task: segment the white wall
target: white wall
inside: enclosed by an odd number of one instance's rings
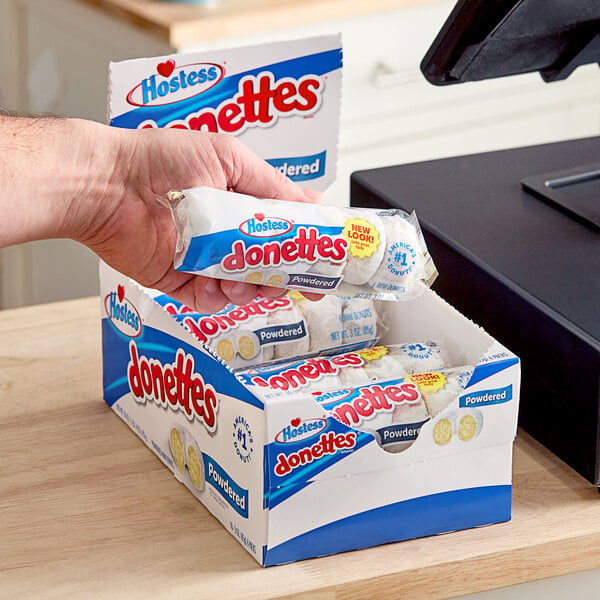
[[[23,57],[19,47],[20,31],[18,0],[0,0],[0,71],[3,75],[0,86],[0,107],[13,110],[20,109],[21,103],[18,74],[23,62]]]

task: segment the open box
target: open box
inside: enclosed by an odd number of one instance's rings
[[[511,463],[518,409],[520,366],[518,358],[429,290],[415,300],[390,303],[389,329],[382,343],[395,344],[435,339],[444,340],[454,364],[475,367],[468,385],[443,412],[424,424],[412,446],[398,454],[387,453],[371,434],[353,429],[330,417],[311,395],[299,394],[283,399],[263,401],[155,300],[156,294],[101,264],[104,399],[260,564],[265,566],[508,520],[511,513]],[[231,134],[298,183],[324,192],[335,177],[343,53],[338,35],[303,40],[111,63],[109,105],[110,124],[126,128],[171,127]],[[463,411],[478,411],[479,435],[462,442],[455,426]],[[435,426],[445,418],[448,436],[442,446],[434,441]]]
[[[371,434],[354,430],[329,417],[308,394],[262,402],[240,379],[153,299],[153,293],[103,264],[101,268],[104,399],[175,475],[261,564],[265,566],[509,520],[511,513],[511,464],[518,409],[520,366],[519,359],[430,290],[413,301],[391,303],[391,318],[384,342],[393,344],[433,338],[444,340],[454,362],[476,366],[467,387],[443,412],[423,425],[414,445],[395,455],[380,448]],[[463,409],[480,411],[482,426],[478,435],[466,443],[454,434],[446,445],[438,445],[431,434],[440,418],[454,421]]]

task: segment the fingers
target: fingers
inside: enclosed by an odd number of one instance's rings
[[[322,299],[325,295],[323,294],[308,292],[301,292],[303,296],[307,299],[311,301],[318,301]]]
[[[182,286],[178,290],[171,292],[172,296],[186,305],[203,314],[211,314],[217,312],[229,303],[229,299],[226,294],[222,291],[218,280],[198,275],[199,276],[193,276]]]
[[[198,275],[192,277],[176,291],[172,291],[170,295],[197,311],[206,314],[212,314],[219,311],[230,303],[240,306],[250,303],[258,294],[258,286],[242,282],[219,280]]]
[[[259,294],[266,298],[273,299],[281,297],[287,293],[286,289],[264,286],[259,286],[242,282],[219,280],[198,275],[192,277],[183,285],[176,290],[169,290],[168,294],[196,311],[205,314],[212,314],[218,312],[230,303],[239,306],[247,305]],[[304,297],[312,301],[318,301],[325,295],[315,293],[303,292]]]
[[[269,286],[260,286],[259,293],[263,296],[270,299],[275,299],[279,298],[283,296],[287,293],[287,289],[273,287]]]
[[[227,186],[237,192],[263,198],[281,199],[293,201],[314,203],[320,200],[321,194],[313,190],[305,190],[284,175],[253,152],[233,136],[214,136],[213,141],[215,150],[221,161],[227,180]]]
[[[229,300],[232,303],[239,306],[247,304],[253,300],[258,294],[259,289],[257,285],[243,282],[224,280],[220,280],[220,288],[222,292]]]

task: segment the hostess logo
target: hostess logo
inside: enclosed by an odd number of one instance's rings
[[[315,392],[312,394],[315,398],[318,403],[322,405],[326,405],[330,403],[336,403],[340,401],[353,395],[356,390],[345,388],[347,389],[333,390],[323,393],[319,392]]]
[[[309,419],[302,421],[297,417],[290,422],[292,423],[280,431],[275,437],[275,442],[282,444],[293,443],[306,440],[318,434],[327,427],[327,420],[321,418]]]
[[[242,223],[239,227],[240,232],[248,236],[261,238],[265,238],[281,235],[290,232],[293,226],[291,222],[285,219],[277,218],[265,218],[264,213],[256,213],[253,218],[248,219]]]
[[[144,79],[128,93],[126,99],[130,105],[143,107],[164,105],[178,102],[199,95],[216,85],[224,76],[225,72],[223,67],[214,63],[194,63],[176,67],[175,60],[170,59],[157,65],[156,72]]]
[[[133,338],[138,337],[142,331],[142,320],[137,310],[128,300],[125,296],[125,290],[123,285],[118,285],[117,291],[110,292],[105,298],[105,307],[106,313],[110,321],[115,328],[126,336]]]

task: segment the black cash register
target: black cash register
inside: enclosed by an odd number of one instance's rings
[[[351,176],[351,204],[357,206],[393,206],[417,213],[430,250],[440,272],[433,289],[517,354],[522,359],[522,383],[519,425],[594,484],[600,486],[600,137],[589,138],[357,172]],[[600,61],[600,1],[588,0],[460,0],[422,61],[421,70],[430,82],[441,86],[538,70],[547,82],[566,78],[578,65]]]

